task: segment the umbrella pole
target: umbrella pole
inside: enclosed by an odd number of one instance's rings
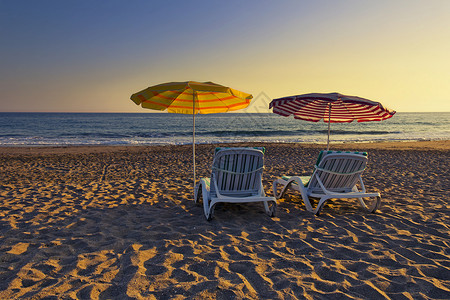
[[[329,112],[328,127],[328,131],[327,146],[327,152],[329,149],[329,144],[330,136],[330,132],[331,116],[331,102],[329,105]]]
[[[196,179],[196,175],[195,156],[195,94],[193,91],[193,182],[194,194],[195,196]]]

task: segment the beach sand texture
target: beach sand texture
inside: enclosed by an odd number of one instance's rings
[[[382,207],[376,215],[360,210],[356,200],[330,200],[318,218],[307,212],[298,193],[280,200],[276,218],[267,217],[261,204],[224,204],[217,207],[212,222],[205,221],[202,207],[194,204],[192,192],[192,146],[27,148],[0,148],[0,299],[128,299],[243,299],[450,299],[450,243],[449,172],[450,141],[437,142],[333,145],[333,149],[361,149],[369,151],[369,165],[363,177],[368,191],[379,191],[382,196]],[[272,196],[272,181],[281,175],[309,175],[322,145],[266,144],[264,186],[267,194]],[[214,145],[198,145],[196,149],[198,177],[209,176]]]

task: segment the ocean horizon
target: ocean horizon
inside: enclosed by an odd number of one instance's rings
[[[106,113],[4,112],[0,114],[0,146],[70,146],[93,145],[179,145],[192,143],[192,115],[161,113]],[[195,143],[202,144],[246,142],[289,143],[326,143],[328,124],[322,121],[317,123],[297,120],[292,117],[284,117],[271,113],[223,113],[219,114],[195,115]],[[330,143],[397,141],[450,140],[450,112],[397,112],[392,118],[379,122],[331,123]]]

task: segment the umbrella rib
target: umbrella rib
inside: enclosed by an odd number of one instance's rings
[[[226,108],[226,111],[225,112],[229,111],[229,106],[224,103],[221,98],[218,97],[216,93],[212,93],[211,95],[215,97],[217,99],[226,106],[220,108]],[[206,107],[205,109],[207,109]]]

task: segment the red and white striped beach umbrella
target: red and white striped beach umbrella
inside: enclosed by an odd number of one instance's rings
[[[310,93],[305,94],[280,98],[272,100],[269,107],[272,108],[274,113],[284,116],[288,116],[293,115],[295,119],[299,119],[307,121],[317,122],[321,120],[328,123],[328,128],[327,151],[329,148],[330,123],[349,123],[355,120],[358,122],[377,121],[381,121],[391,118],[396,112],[385,107],[381,103],[354,96],[349,96],[336,93]]]

